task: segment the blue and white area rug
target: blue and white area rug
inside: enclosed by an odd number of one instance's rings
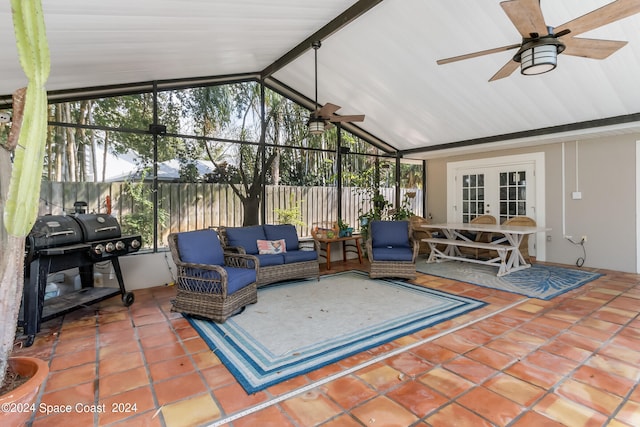
[[[396,280],[377,279],[372,281],[365,272],[352,271],[321,277],[320,281],[314,280],[290,281],[258,289],[258,302],[247,307],[243,313],[232,317],[222,324],[186,317],[249,394],[265,388],[355,354],[484,306],[483,302],[438,291]]]
[[[417,264],[417,270],[423,273],[505,291],[543,300],[548,300],[585,284],[602,276],[602,274],[587,271],[548,265],[534,264],[529,268],[511,273],[501,277],[496,277],[497,267],[458,261],[452,261],[429,263],[421,259]]]

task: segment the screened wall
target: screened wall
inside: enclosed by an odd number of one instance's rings
[[[340,127],[333,126],[320,135],[310,135],[307,130],[308,110],[255,81],[242,81],[218,85],[160,90],[91,99],[78,99],[50,104],[50,126],[47,140],[39,214],[72,213],[75,201],[86,201],[89,212],[109,213],[117,217],[126,233],[142,234],[146,249],[165,247],[168,233],[209,227],[284,222],[295,223],[301,236],[309,236],[314,225],[341,220],[358,229],[360,217],[371,211],[373,196],[383,197],[387,202],[384,215],[390,219],[400,212],[423,215],[423,163],[390,156]],[[0,138],[6,138],[6,126],[0,128]]]

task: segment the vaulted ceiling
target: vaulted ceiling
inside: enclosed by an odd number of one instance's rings
[[[318,102],[342,105],[337,114],[366,114],[365,122],[355,124],[391,150],[397,150],[412,158],[428,158],[448,154],[590,137],[616,133],[639,133],[640,125],[640,13],[579,35],[583,37],[629,41],[627,45],[602,61],[560,54],[556,70],[536,76],[522,76],[518,70],[504,80],[488,81],[515,53],[512,49],[444,65],[435,64],[440,59],[521,42],[521,36],[500,6],[499,0],[325,0],[321,1],[299,0],[42,0],[51,54],[51,73],[46,89],[53,91],[199,77],[245,74],[264,77],[268,85],[306,97],[307,103],[314,99],[314,54],[310,41],[321,38],[322,46],[318,52]],[[17,58],[9,1],[0,2],[0,101],[27,83]],[[555,27],[609,3],[605,0],[540,1],[546,23]],[[640,0],[624,0],[635,5]]]

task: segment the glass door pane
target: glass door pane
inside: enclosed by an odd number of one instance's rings
[[[485,179],[484,174],[464,174],[462,177],[462,220],[464,223],[468,223],[478,216],[484,214],[485,206]]]
[[[507,172],[500,172],[499,180],[500,184],[499,193],[500,197],[499,201],[500,211],[500,215],[499,219],[501,223],[514,216],[527,216],[527,171],[509,171]]]

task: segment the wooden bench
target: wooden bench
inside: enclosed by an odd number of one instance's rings
[[[498,266],[498,277],[510,273],[510,266],[508,262],[508,254],[518,248],[515,246],[509,245],[458,239],[436,238],[421,239],[429,244],[431,251],[427,262],[436,262],[440,260],[447,259],[457,260],[488,265]],[[460,254],[458,247],[465,247],[497,251],[498,257],[487,260],[483,260],[465,257]],[[438,245],[445,245],[444,250],[438,249]]]

